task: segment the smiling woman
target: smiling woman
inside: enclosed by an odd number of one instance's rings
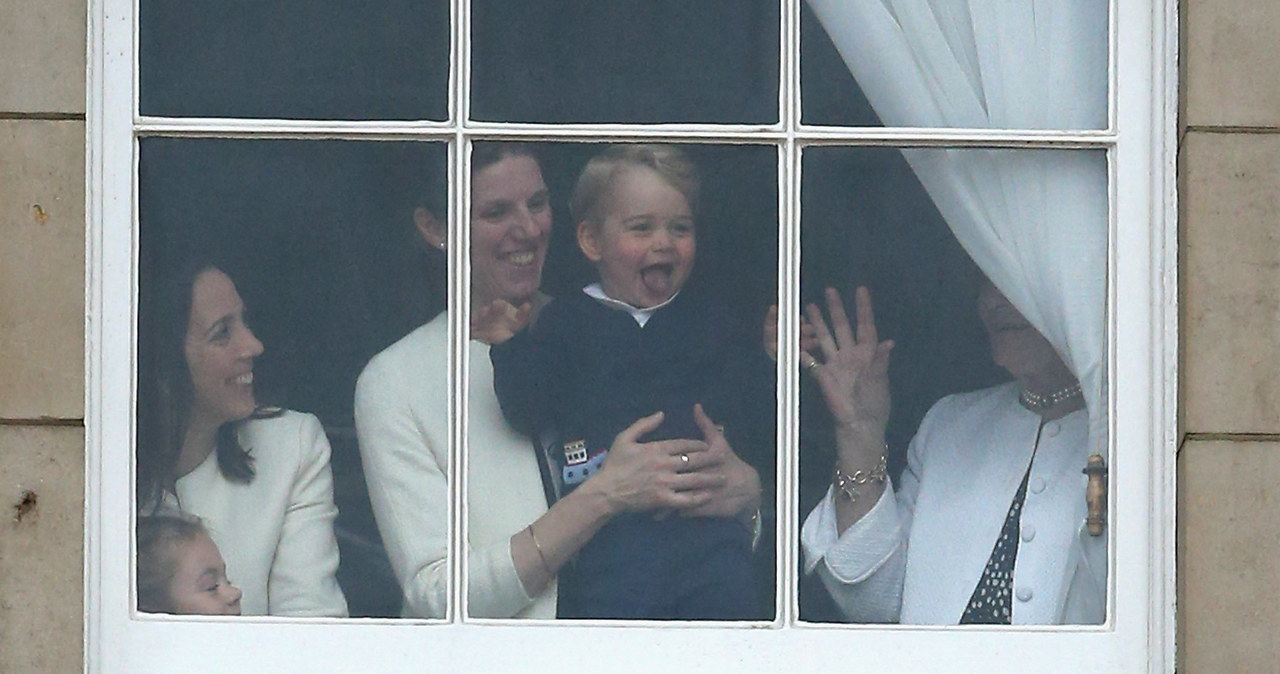
[[[483,168],[474,172],[471,231],[472,305],[476,310],[488,307],[496,300],[503,299],[518,305],[532,300],[540,287],[542,270],[552,223],[550,199],[538,162],[523,146],[479,145],[473,155],[474,166]],[[423,233],[443,246],[444,232],[442,228],[435,233]]]
[[[664,509],[724,519],[730,532],[749,543],[750,531],[730,517],[750,523],[761,502],[761,478],[710,425],[712,437],[644,438],[662,423],[653,409],[635,413],[595,450],[609,448],[609,460],[574,482],[577,488],[560,495],[546,456],[534,450],[542,438],[522,433],[504,416],[494,392],[491,345],[512,336],[506,319],[526,320],[547,305],[548,298],[539,292],[552,236],[553,209],[540,155],[575,154],[553,177],[575,177],[591,146],[476,143],[471,150],[471,301],[469,421],[467,477],[468,615],[483,618],[551,618],[568,615],[556,578],[610,520],[647,517],[642,512]],[[448,313],[439,315],[371,359],[356,386],[355,419],[373,510],[403,594],[405,616],[440,617],[448,613],[450,418],[445,401],[449,384]],[[435,256],[446,246],[444,223],[429,212],[419,211],[419,232]],[[692,424],[693,401],[682,411]],[[584,297],[580,286],[567,295]],[[773,399],[764,401],[771,414]]]
[[[314,416],[258,406],[254,393],[253,363],[265,349],[245,322],[245,306],[232,280],[212,262],[191,262],[162,290],[161,317],[168,327],[143,344],[152,359],[152,371],[143,373],[139,408],[138,493],[140,509],[147,514],[186,513],[205,520],[211,540],[227,559],[227,573],[244,588],[243,613],[252,615],[346,616],[346,603],[335,579],[339,556],[332,524],[338,512],[333,502],[328,443]]]
[[[192,382],[193,399],[190,419],[177,466],[179,474],[187,473],[204,459],[213,437],[224,423],[248,417],[256,407],[253,388],[253,360],[265,350],[245,321],[244,304],[229,277],[218,269],[208,268],[197,275],[192,291],[191,308],[184,348]]]

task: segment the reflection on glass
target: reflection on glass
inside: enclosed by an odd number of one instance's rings
[[[1085,525],[1093,513],[1085,499],[1091,455],[1107,456],[1103,363],[1107,212],[1105,152],[1081,151],[902,150],[818,148],[805,152],[803,293],[810,298],[801,364],[809,390],[802,392],[801,502],[803,567],[802,620],[931,624],[1097,624],[1105,619],[1107,564],[1105,532]]]
[[[365,361],[440,308],[443,289],[423,272],[422,253],[413,247],[413,211],[419,203],[442,204],[445,150],[440,144],[144,139],[140,149],[139,186],[140,251],[139,288],[138,502],[140,513],[138,573],[140,609],[217,614],[234,603],[246,615],[317,616],[395,616],[402,608],[395,574],[404,570],[387,560],[371,506],[354,434],[351,390]],[[143,586],[162,578],[178,579],[192,560],[204,563],[205,603],[177,602],[173,595],[144,604]],[[151,515],[188,521],[149,525]],[[444,416],[445,398],[434,402]]]
[[[774,588],[773,510],[775,370],[760,339],[767,309],[776,296],[777,232],[776,151],[771,147],[476,144],[472,160],[470,401],[468,495],[471,617],[730,620],[772,619]]]
[[[572,0],[528,0],[516,3],[499,0],[478,0],[472,3],[472,118],[489,121],[560,123],[666,123],[689,122],[759,124],[778,122],[779,2],[766,0],[612,0],[608,2],[584,2]]]
[[[1059,3],[1053,0],[1032,0],[1016,3],[956,3],[939,0],[807,0],[801,21],[803,122],[818,125],[869,125],[995,129],[1098,129],[1107,127],[1108,2]]]
[[[248,3],[183,2],[179,0],[141,0],[139,8],[140,111],[147,115],[174,116],[362,120],[447,119],[450,28],[449,1],[390,0],[371,4],[325,0]]]

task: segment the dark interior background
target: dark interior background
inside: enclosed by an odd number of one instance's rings
[[[778,91],[780,4],[775,0],[526,0],[474,0],[472,4],[472,116],[487,121],[561,123],[582,122],[642,123],[685,122],[770,124],[778,122]]]
[[[146,138],[140,141],[140,331],[166,320],[148,309],[156,287],[194,250],[217,256],[236,281],[267,350],[256,368],[261,399],[319,415],[330,435],[339,508],[340,579],[354,615],[399,615],[399,596],[371,517],[352,426],[351,402],[355,378],[370,357],[444,308],[444,259],[419,247],[411,229],[411,209],[422,204],[444,213],[446,148],[440,143]],[[478,118],[507,121],[688,121],[770,123],[777,121],[777,2],[719,0],[700,2],[538,0],[520,3],[474,2],[475,113]],[[368,119],[444,118],[448,67],[447,3],[392,2],[362,13],[334,0],[266,8],[142,1],[142,104],[144,114]],[[895,403],[888,436],[894,471],[923,412],[943,394],[987,385],[997,378],[974,314],[971,266],[896,149],[809,148],[803,155],[802,296],[816,300],[826,284],[839,288],[852,314],[853,288],[863,283],[872,289],[881,334],[897,341],[890,372]],[[694,283],[724,298],[744,320],[757,320],[776,296],[777,152],[772,146],[687,146],[704,173],[705,199]],[[802,19],[803,104],[807,123],[876,124],[874,115],[806,6]],[[581,164],[601,146],[568,143],[539,146],[557,217],[544,283],[552,295],[572,292],[591,279],[591,269],[575,248],[565,204]],[[802,379],[800,514],[805,514],[830,483],[831,441],[822,400]],[[811,621],[836,618],[815,580],[802,581],[801,616]]]
[[[140,110],[145,115],[175,116],[358,120],[363,119],[447,119],[450,35],[449,0],[274,0],[270,2],[223,2],[215,0],[142,0],[139,4],[139,50]]]

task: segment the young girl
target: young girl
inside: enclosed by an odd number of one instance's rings
[[[214,615],[240,615],[241,591],[227,579],[224,561],[204,526],[196,519],[167,515],[139,517],[137,525],[137,606],[140,611],[156,613]]]

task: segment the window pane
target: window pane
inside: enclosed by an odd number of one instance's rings
[[[1107,127],[1108,2],[1062,3],[1045,0],[1017,3],[945,3],[934,0],[805,0],[801,17],[802,118],[805,124],[822,125],[1036,129],[1098,129]]]
[[[396,514],[382,503],[392,487],[380,484],[371,507],[366,481],[395,470],[394,459],[428,461],[431,457],[401,457],[393,440],[397,425],[374,415],[366,421],[352,405],[357,377],[371,357],[444,308],[444,258],[419,244],[413,218],[417,207],[444,208],[446,147],[442,144],[162,139],[142,139],[139,174],[139,338],[138,463],[141,507],[149,513],[154,486],[176,488],[182,508],[203,520],[226,561],[229,578],[241,588],[244,614],[336,615],[348,608],[352,616],[398,616],[401,609],[396,575],[411,572],[386,553],[375,522]],[[412,397],[368,376],[359,387],[367,408],[390,414]],[[195,438],[212,427],[228,434],[214,452]],[[447,416],[447,397],[439,396],[412,413]],[[356,424],[361,434],[383,443],[357,442]],[[265,404],[287,409],[282,415],[263,408]],[[438,366],[447,367],[447,355],[440,353]]]
[[[372,4],[337,0],[242,3],[184,2],[173,0],[140,0],[140,111],[146,115],[175,116],[363,120],[447,119],[450,28],[448,1],[392,0]]]
[[[565,0],[537,0],[515,3],[498,0],[477,0],[472,3],[472,118],[485,121],[561,123],[665,123],[688,122],[765,124],[778,122],[779,4],[770,0],[706,0],[694,3],[677,0],[628,0],[604,2]]]
[[[856,328],[856,344],[814,345],[802,379],[799,508],[804,526],[801,595],[803,620],[957,624],[972,598],[987,602],[967,615],[976,622],[995,604],[997,621],[1010,609],[1014,624],[1097,623],[1105,618],[1106,538],[1086,532],[1086,465],[1092,453],[1106,457],[1106,405],[1102,382],[1107,220],[1106,157],[1102,151],[814,148],[805,151],[802,203],[802,295],[807,303],[829,307],[823,288],[834,288]],[[878,340],[893,340],[876,348],[866,324],[856,325],[855,287],[869,288]],[[882,502],[876,467],[884,451],[892,490]],[[1008,593],[980,597],[993,581],[1003,581]],[[843,393],[828,397],[818,384],[825,379]],[[1007,561],[984,576],[989,560]],[[1010,537],[1005,548],[994,550],[1002,534]],[[1009,512],[1021,492],[1018,514]],[[857,432],[836,435],[841,425]]]
[[[472,319],[468,487],[470,615],[477,617],[708,619],[773,619],[776,369],[761,343],[763,320],[776,295],[778,190],[775,146],[546,144],[518,146],[476,143],[472,157],[471,283]],[[724,470],[727,490],[743,490],[743,498],[717,492],[707,512],[671,510],[680,503],[658,485],[699,480]],[[492,310],[503,302],[540,306],[533,326],[493,320]],[[592,494],[623,510],[597,531],[591,523],[605,505]],[[753,552],[755,477],[760,480],[760,544]],[[694,404],[701,403],[709,420],[699,426]],[[534,587],[534,602],[526,602],[519,587]],[[546,583],[552,569],[559,571],[559,589]],[[640,426],[635,423],[659,410],[664,416]],[[509,340],[496,328],[521,329]],[[725,457],[725,465],[706,467],[714,457]],[[544,453],[530,452],[533,436]],[[535,293],[540,281],[549,301]],[[618,480],[641,487],[625,490]]]

